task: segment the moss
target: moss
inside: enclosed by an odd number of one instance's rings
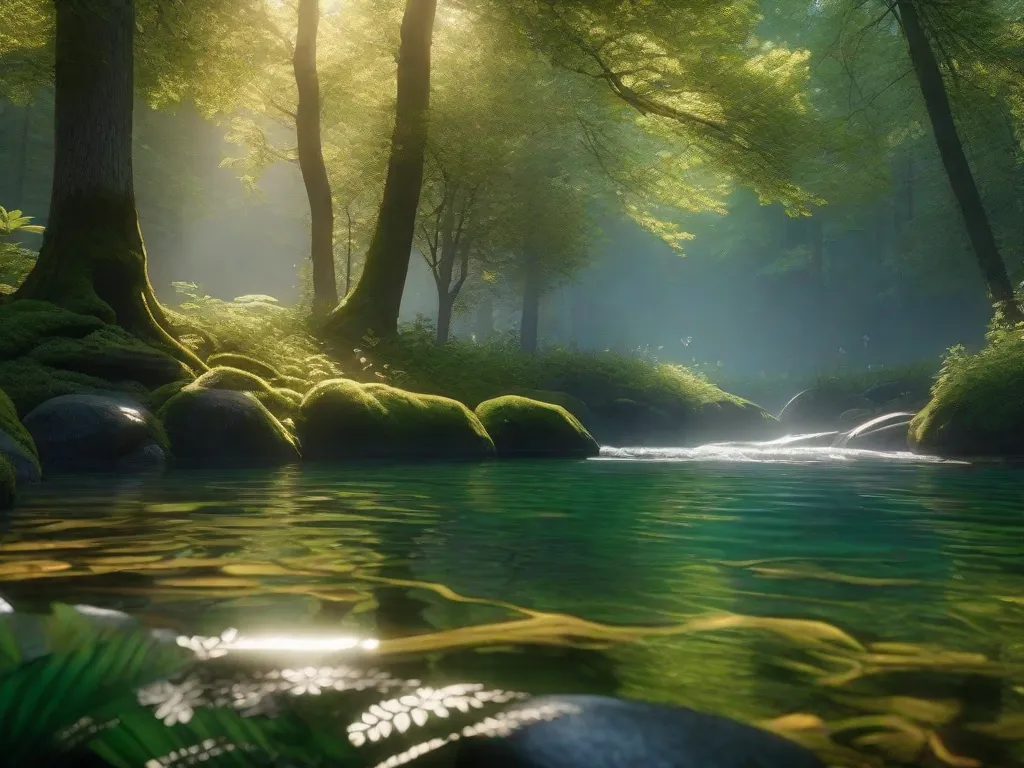
[[[270,412],[280,419],[292,418],[297,415],[303,399],[303,395],[296,391],[284,388],[272,388],[269,392],[256,394],[257,399],[265,405]]]
[[[0,386],[15,404],[18,414],[23,417],[42,402],[61,395],[74,394],[107,394],[117,392],[133,396],[143,403],[148,393],[146,386],[131,381],[111,382],[81,373],[48,367],[31,358],[22,357],[14,360],[0,362]]]
[[[273,382],[276,386],[297,391],[303,393],[307,392],[313,384],[305,378],[287,375],[282,375],[275,378]]]
[[[221,366],[210,369],[188,386],[195,389],[216,389],[243,392],[250,392],[256,394],[265,394],[270,392],[272,388],[268,382],[251,372],[236,368]]]
[[[80,373],[108,381],[136,381],[148,387],[158,387],[171,382],[193,378],[192,371],[175,358],[140,341],[116,326],[105,326],[80,339],[58,338],[45,339],[26,355],[46,366]]]
[[[513,395],[508,395],[483,402],[476,408],[475,413],[492,439],[500,457],[587,457],[599,455],[600,450],[598,444],[577,418],[563,407]]]
[[[594,418],[593,414],[585,402],[567,393],[547,390],[527,389],[508,389],[497,396],[514,395],[529,399],[562,407],[575,417],[582,424],[588,428]]]
[[[298,447],[294,438],[281,422],[250,393],[186,387],[162,406],[157,415],[163,424],[174,459],[204,465],[277,465],[293,462],[299,459]]]
[[[210,356],[205,362],[212,368],[221,367],[226,367],[243,370],[253,374],[263,379],[278,379],[282,374],[272,366],[266,363],[247,355],[236,353],[219,353]]]
[[[155,412],[161,408],[168,400],[179,392],[186,386],[187,382],[183,381],[176,381],[159,387],[148,394],[144,400],[144,404],[150,411]]]
[[[44,342],[56,338],[81,339],[104,327],[104,323],[96,317],[77,314],[48,302],[29,300],[17,300],[0,305],[0,360],[10,360],[26,354]]]
[[[478,458],[494,455],[494,444],[477,417],[463,404],[445,397],[411,393],[383,384],[361,384],[348,380],[336,379],[319,383],[303,398],[297,428],[305,455],[311,459],[409,457],[452,458]]]
[[[14,402],[8,397],[6,393],[0,390],[0,431],[4,432],[23,448],[31,456],[38,460],[38,451],[32,438],[21,422]]]
[[[15,500],[16,490],[16,483],[14,469],[6,458],[0,454],[0,509],[6,509],[12,506]]]
[[[1024,457],[1024,388],[1024,333],[1016,331],[998,337],[977,355],[968,355],[956,350],[948,357],[933,388],[930,402],[911,422],[908,439],[911,448],[918,452],[950,457]]]

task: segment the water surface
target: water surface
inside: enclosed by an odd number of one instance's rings
[[[818,750],[833,765],[1017,765],[1024,736],[1024,470],[969,466],[854,453],[715,452],[609,452],[605,459],[579,462],[383,465],[225,473],[182,472],[147,478],[86,477],[52,481],[28,493],[16,511],[4,519],[0,547],[0,593],[22,611],[61,601],[116,608],[191,634],[215,634],[231,626],[246,632],[354,632],[382,639],[380,661],[440,682],[467,680],[528,692],[599,692],[695,707],[786,731]]]

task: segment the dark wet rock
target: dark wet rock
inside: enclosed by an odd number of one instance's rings
[[[269,466],[286,464],[299,460],[298,447],[293,437],[275,416],[250,393],[227,390],[187,387],[166,402],[158,413],[167,435],[173,457],[182,462],[201,465],[256,466]]]
[[[505,737],[481,735],[460,739],[455,758],[456,768],[825,768],[813,753],[779,736],[733,720],[687,709],[594,696],[551,696],[527,700],[511,708],[502,719],[525,722]]]
[[[425,458],[470,459],[493,457],[495,452],[494,444],[477,417],[465,405],[449,398],[413,393],[378,383],[363,384],[345,379],[334,379],[317,384],[303,399],[296,426],[306,457],[315,460],[359,458]]]
[[[872,412],[876,405],[859,394],[852,394],[828,388],[810,388],[796,395],[788,402],[779,415],[779,420],[786,431],[792,433],[798,431],[825,431],[841,425],[841,415],[854,409]]]
[[[624,445],[653,445],[660,444],[671,445],[678,442],[678,432],[682,425],[681,419],[668,412],[649,403],[626,398],[619,398],[609,402],[594,404],[590,407],[594,416],[594,431],[603,444]]]
[[[149,412],[132,402],[101,395],[64,395],[44,402],[25,416],[24,425],[34,440],[44,472],[146,471],[162,468],[166,441],[158,423]]]
[[[585,458],[599,455],[601,447],[581,423],[567,410],[560,406],[513,395],[509,395],[485,401],[476,408],[475,413],[492,439],[499,457],[540,457]]]
[[[910,392],[910,386],[905,382],[890,381],[877,384],[862,392],[864,398],[876,404],[881,405],[903,396]]]

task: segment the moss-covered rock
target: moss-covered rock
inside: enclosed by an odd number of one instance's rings
[[[185,381],[178,381],[166,384],[148,393],[143,402],[147,409],[155,413],[172,397],[182,390],[189,383]]]
[[[212,368],[197,378],[197,379],[188,386],[193,389],[214,389],[256,393],[265,393],[271,390],[270,384],[259,376],[250,372],[237,368],[221,366]]]
[[[266,380],[275,379],[282,375],[279,371],[269,364],[247,355],[236,353],[218,353],[211,356],[205,361],[210,368],[224,367],[246,371]]]
[[[16,481],[15,472],[12,466],[4,455],[0,455],[0,509],[6,509],[12,506],[15,500],[16,490]]]
[[[0,360],[11,360],[29,352],[44,342],[56,338],[81,339],[105,327],[103,321],[93,316],[77,314],[47,302],[28,300],[16,300],[0,305]]]
[[[562,407],[575,417],[583,426],[589,429],[594,419],[594,415],[586,403],[578,398],[564,392],[534,389],[506,389],[495,396],[513,395]]]
[[[303,399],[296,426],[306,457],[312,459],[421,457],[426,458],[482,458],[494,455],[494,444],[477,417],[463,404],[445,397],[412,393],[379,383],[362,384],[342,378],[319,383]]]
[[[185,463],[207,466],[262,466],[287,464],[299,460],[299,452],[295,440],[278,419],[251,393],[228,390],[198,388],[189,386],[168,400],[157,414],[164,424],[174,458]]]
[[[38,449],[40,462],[45,472],[147,471],[161,468],[164,463],[167,442],[159,422],[147,411],[131,401],[110,396],[86,395],[63,395],[45,402],[26,415],[24,422]]]
[[[598,444],[577,418],[561,406],[513,395],[509,395],[486,401],[477,406],[475,413],[494,442],[499,457],[550,457],[583,458],[599,455],[600,449]]]
[[[908,438],[909,445],[915,452],[952,458],[1005,457],[1024,458],[1024,333],[1004,334],[976,355],[955,354],[948,359],[933,389],[931,401],[911,421]]]
[[[6,392],[14,403],[19,414],[23,416],[44,402],[58,396],[74,394],[107,394],[113,391],[130,396],[142,402],[148,393],[148,388],[138,382],[130,381],[111,382],[85,374],[46,366],[28,357],[23,357],[13,360],[0,362],[0,388]]]
[[[307,392],[312,386],[311,382],[305,378],[289,375],[281,375],[273,379],[271,383],[277,387],[289,389],[303,393]]]
[[[31,436],[19,419],[14,402],[0,389],[0,455],[9,462],[19,483],[36,482],[40,479],[41,473],[37,449]]]

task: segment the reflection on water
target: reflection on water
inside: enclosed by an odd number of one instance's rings
[[[53,482],[34,491],[4,524],[0,551],[0,593],[21,612],[56,600],[122,610],[187,636],[217,637],[236,626],[228,640],[268,654],[302,636],[308,651],[379,637],[375,659],[394,679],[421,680],[438,690],[472,681],[483,690],[606,693],[689,706],[760,724],[811,745],[833,766],[996,766],[1021,764],[1024,722],[1024,472],[936,463],[905,456],[885,461],[845,450],[854,460],[803,460],[723,461],[733,445],[675,453],[686,460],[354,466],[328,471],[175,474],[129,482],[94,478]],[[322,687],[316,666],[313,678],[285,682]],[[788,449],[762,446],[762,460]]]
[[[902,462],[914,464],[964,464],[960,462],[933,457],[916,455],[908,451],[894,452],[883,452],[837,446],[813,445],[818,440],[830,442],[835,433],[825,432],[812,434],[789,435],[769,441],[712,443],[690,448],[622,448],[602,447],[600,458],[605,460],[640,459],[647,461],[701,461],[809,464],[859,462]]]

